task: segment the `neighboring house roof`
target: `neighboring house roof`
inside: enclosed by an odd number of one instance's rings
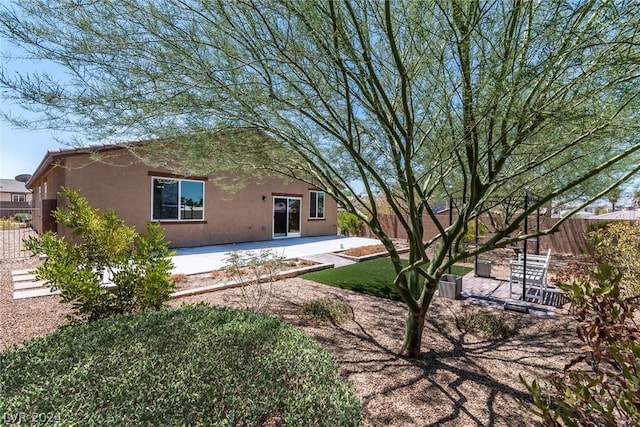
[[[599,215],[595,215],[590,217],[590,219],[600,219],[607,220],[611,219],[628,220],[640,220],[640,210],[620,210]]]
[[[0,179],[0,192],[6,193],[23,194],[27,194],[31,192],[25,187],[25,183],[17,181],[13,179]]]

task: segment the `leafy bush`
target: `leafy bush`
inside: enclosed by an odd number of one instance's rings
[[[478,333],[490,338],[499,340],[508,338],[516,334],[517,332],[516,328],[507,322],[504,318],[493,313],[474,312],[472,313],[466,313],[461,316],[456,318],[456,325],[461,331],[466,332]]]
[[[361,227],[363,223],[363,220],[353,213],[343,211],[338,213],[338,226],[343,234],[347,233],[346,234],[355,236],[359,236],[361,231]]]
[[[260,312],[265,310],[269,303],[273,294],[273,285],[277,278],[277,274],[285,265],[285,257],[276,253],[273,249],[264,249],[257,252],[252,251],[244,252],[239,251],[229,252],[224,260],[227,264],[226,275],[242,288],[241,289],[246,308]]]
[[[476,227],[475,220],[467,222],[467,228],[464,236],[462,241],[469,243],[475,243],[476,233]],[[489,232],[488,227],[480,221],[478,222],[477,235],[479,236],[483,235]]]
[[[590,221],[587,225],[585,232],[585,239],[588,246],[582,250],[587,254],[594,254],[595,250],[599,243],[602,236],[602,232],[607,229],[609,225],[619,223],[621,220],[605,220],[603,221]]]
[[[101,214],[74,191],[63,188],[60,194],[69,201],[65,207],[56,209],[53,214],[57,222],[73,230],[74,243],[49,232],[25,241],[25,247],[34,254],[46,254],[48,258],[36,271],[36,276],[47,281],[47,286],[60,290],[63,301],[72,303],[75,312],[69,317],[73,322],[90,321],[119,314],[149,309],[160,309],[176,286],[169,278],[172,265],[164,234],[157,223],[147,223],[146,233],[140,234],[120,220],[114,211],[109,210]]]
[[[16,213],[14,216],[14,220],[18,222],[30,222],[32,219],[32,217],[30,213]]]
[[[533,398],[533,404],[523,404],[532,413],[541,419],[544,425],[555,426],[601,425],[616,426],[640,425],[640,332],[634,319],[640,297],[623,297],[621,283],[624,275],[619,269],[605,262],[601,261],[572,267],[582,273],[565,283],[557,282],[572,303],[572,311],[578,323],[577,336],[584,344],[580,349],[580,354],[567,364],[562,375],[555,375],[551,382],[555,390],[546,394],[535,379],[530,385],[521,376],[521,381],[526,385]]]
[[[602,229],[606,229],[610,224],[612,224],[620,222],[620,220],[603,220],[601,221],[589,221],[585,230],[586,235],[588,235],[594,232],[596,232]]]
[[[302,317],[306,319],[321,322],[342,323],[351,317],[352,313],[352,309],[347,303],[329,298],[318,298],[304,303],[302,309]]]
[[[13,219],[11,218],[2,218],[4,219],[0,219],[0,230],[10,230],[16,228],[17,228]]]
[[[359,402],[351,388],[340,376],[337,365],[330,353],[304,334],[277,318],[244,311],[198,305],[115,317],[61,330],[0,354],[0,365],[11,369],[0,369],[0,418],[22,413],[51,413],[60,425],[95,426],[154,425],[187,425],[244,426],[255,425],[322,426],[356,426],[359,422]]]
[[[594,242],[596,242],[593,254],[596,262],[605,263],[614,266],[622,275],[621,283],[622,291],[622,295],[626,297],[640,294],[640,222],[622,221],[617,221],[597,230],[592,233]]]

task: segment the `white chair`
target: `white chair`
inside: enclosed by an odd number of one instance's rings
[[[518,254],[518,260],[510,261],[510,297],[513,298],[513,283],[522,285],[523,281],[526,288],[526,297],[532,298],[536,302],[541,304],[544,301],[544,297],[547,290],[547,275],[550,261],[551,249],[549,249],[547,255],[533,255],[527,254],[526,261],[526,273],[524,270],[524,254]]]

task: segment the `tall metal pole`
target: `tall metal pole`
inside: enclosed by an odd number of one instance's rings
[[[526,300],[526,287],[527,265],[527,247],[528,249],[527,239],[525,237],[523,247],[523,278],[522,301],[525,302]],[[524,206],[525,214],[528,209],[529,201],[529,195],[528,191],[525,191],[524,202]],[[524,222],[524,235],[526,236],[528,233],[528,215],[525,215]]]
[[[536,239],[536,255],[540,255],[540,234],[539,236],[540,230],[540,208],[538,208],[536,212],[536,234],[537,232]]]
[[[477,251],[479,241],[478,238],[478,226],[479,224],[478,217],[476,214],[475,221],[475,248]],[[474,272],[476,276],[477,274],[478,254],[476,252],[474,266]]]
[[[449,225],[451,228],[453,221],[453,199],[454,198],[450,197],[449,202]],[[452,257],[452,246],[453,245],[449,244],[448,254],[449,258],[449,261]],[[452,266],[450,265],[448,269],[448,274],[452,275]]]

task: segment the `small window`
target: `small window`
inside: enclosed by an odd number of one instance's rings
[[[325,193],[321,191],[310,191],[310,206],[309,213],[310,211],[309,218],[312,219],[324,219],[324,207]]]
[[[192,221],[204,219],[204,182],[200,181],[153,177],[152,182],[152,220],[165,221]]]
[[[25,194],[12,194],[12,201],[15,202],[24,202],[26,201],[26,197]]]

